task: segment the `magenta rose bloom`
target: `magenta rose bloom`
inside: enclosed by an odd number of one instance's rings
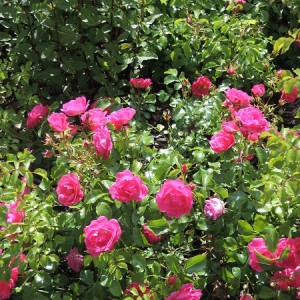
[[[87,102],[85,97],[83,96],[79,97],[78,96],[75,100],[71,100],[63,105],[61,111],[65,113],[68,116],[74,116],[83,114],[87,109],[89,105],[89,102]]]
[[[234,121],[224,121],[221,125],[222,131],[224,131],[228,133],[232,133],[234,134],[238,132],[239,131],[239,127],[237,125]]]
[[[197,97],[201,97],[210,93],[210,88],[212,85],[212,83],[208,77],[204,76],[200,76],[194,81],[191,87],[192,94]]]
[[[287,290],[290,288],[299,288],[300,286],[300,267],[295,268],[297,269],[288,269],[290,268],[280,271],[276,271],[270,280],[271,283],[276,289],[281,290]]]
[[[160,241],[161,237],[160,235],[157,235],[151,230],[150,229],[147,225],[148,224],[144,224],[142,228],[142,232],[149,244],[152,244]]]
[[[87,111],[81,116],[81,120],[84,127],[88,128],[89,130],[96,131],[99,129],[103,128],[106,125],[107,121],[106,116],[107,112],[104,111],[99,108],[94,108]]]
[[[158,205],[159,211],[166,213],[170,217],[180,218],[183,214],[189,214],[192,208],[193,204],[193,196],[190,186],[186,185],[180,180],[176,179],[177,180],[166,180],[165,182],[156,196],[156,201]]]
[[[250,101],[251,97],[246,93],[240,90],[233,88],[232,88],[225,91],[226,99],[223,103],[225,107],[247,107],[250,105]]]
[[[132,200],[136,201],[140,201],[147,196],[148,192],[149,191],[147,187],[139,177],[134,175],[130,170],[125,170],[116,174],[116,181],[109,189],[110,194],[113,199],[123,202],[128,202]]]
[[[110,132],[107,127],[102,127],[104,128],[100,128],[94,133],[92,138],[95,151],[97,156],[101,156],[106,160],[109,156],[111,152],[113,145],[110,134]]]
[[[219,153],[223,152],[229,149],[234,145],[235,141],[234,135],[230,133],[224,131],[220,131],[212,136],[210,142],[210,147],[214,152]]]
[[[250,106],[251,107],[244,108],[239,110],[236,114],[237,119],[241,122],[242,126],[241,130],[245,136],[245,132],[249,134],[254,134],[259,135],[263,132],[269,130],[269,123],[264,117],[263,113],[257,108]]]
[[[86,245],[88,253],[93,256],[97,256],[106,251],[111,251],[114,247],[115,243],[119,240],[122,232],[118,221],[114,219],[108,220],[105,216],[101,216],[97,219],[92,221],[89,225],[84,228],[84,232],[85,236],[84,241]]]
[[[73,270],[73,271],[79,273],[82,265],[83,260],[83,256],[79,254],[78,249],[75,247],[70,250],[68,255],[66,256],[66,260],[68,264],[68,267]]]
[[[49,110],[49,108],[48,106],[44,106],[41,104],[37,104],[37,105],[33,107],[33,109],[29,112],[27,117],[26,128],[31,128],[39,124],[42,120],[47,114]]]
[[[134,88],[139,89],[137,88],[141,89],[145,89],[149,87],[152,83],[152,80],[148,78],[132,78],[130,79],[130,83]]]
[[[265,93],[265,86],[262,84],[257,84],[253,86],[251,90],[254,96],[258,97],[262,97]]]
[[[122,126],[128,124],[136,113],[136,110],[132,108],[128,107],[129,108],[123,108],[113,112],[109,115],[107,117],[107,122],[113,124],[116,130],[121,130]]]
[[[297,249],[300,245],[296,243],[296,239],[288,238],[281,238],[278,243],[277,248],[275,252],[275,256],[277,259],[281,256],[282,252],[286,249],[289,249],[289,253],[287,257],[284,260],[276,260],[276,265],[281,268],[290,268],[294,269],[298,266],[300,261],[300,257],[298,257]]]
[[[214,220],[218,219],[221,215],[225,213],[225,205],[223,201],[218,197],[217,196],[213,196],[206,200],[205,199],[205,203],[204,212],[205,216],[209,218]]]
[[[248,294],[245,294],[241,296],[239,300],[253,300],[252,296]]]
[[[59,181],[58,182],[56,191],[58,195],[58,201],[63,205],[67,206],[74,205],[80,202],[82,199],[84,195],[83,191],[81,189],[80,184],[78,178],[75,174],[70,173],[70,174],[63,175]]]
[[[200,289],[193,289],[193,284],[184,284],[181,288],[181,289],[170,294],[165,300],[198,300],[201,298],[202,294],[202,290]]]
[[[0,299],[2,300],[9,299],[11,291],[11,289],[10,284],[6,281],[1,280],[0,283]]]
[[[56,132],[62,132],[66,130],[69,126],[69,124],[67,116],[63,113],[53,113],[48,117],[48,121],[52,129]]]
[[[283,88],[282,90],[281,99],[280,98],[281,102],[283,102],[291,103],[295,102],[298,97],[298,90],[296,86],[294,86],[291,93],[286,93]]]

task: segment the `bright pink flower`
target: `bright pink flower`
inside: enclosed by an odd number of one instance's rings
[[[222,131],[224,131],[228,133],[232,133],[234,134],[238,132],[239,131],[239,127],[237,125],[234,121],[224,121],[223,123],[222,121],[221,128],[222,126]]]
[[[146,225],[148,224],[144,224],[142,228],[142,232],[145,237],[150,245],[151,244],[152,244],[160,241],[161,237],[160,235],[156,235],[152,230],[148,229],[150,228]]]
[[[104,127],[105,126],[107,121],[106,116],[107,112],[104,111],[99,108],[95,108],[87,111],[81,116],[81,120],[84,126],[90,130],[95,131]]]
[[[128,107],[126,108],[122,108],[118,110],[113,112],[109,115],[107,117],[107,122],[113,124],[116,130],[121,130],[122,126],[128,124],[136,113],[136,110],[132,108]]]
[[[283,88],[282,90],[281,99],[279,99],[283,102],[291,103],[295,102],[298,97],[298,90],[296,86],[294,86],[291,93],[286,93]]]
[[[214,152],[219,153],[223,152],[229,149],[234,145],[235,141],[234,135],[230,133],[224,131],[220,131],[212,136],[210,142],[210,147]]]
[[[246,0],[235,0],[235,3],[238,4],[246,4]]]
[[[134,282],[133,282],[127,286],[124,292],[124,295],[130,295],[133,299],[137,300],[138,299],[144,299],[143,296],[146,295],[148,296],[150,300],[154,300],[154,298],[150,290],[146,285],[142,283],[142,284]],[[136,291],[139,294],[137,295],[136,296]],[[133,290],[134,288],[134,292]]]
[[[225,91],[226,97],[225,101],[223,102],[224,106],[229,107],[247,107],[250,105],[250,101],[251,97],[246,93],[240,90],[233,88],[232,88]]]
[[[77,133],[78,129],[76,125],[70,124],[68,128],[69,129],[68,133],[71,135],[75,135]]]
[[[10,278],[9,283],[11,289],[15,288],[16,284],[16,283],[18,280],[19,271],[19,267],[13,267],[11,270],[11,274]]]
[[[275,288],[281,290],[286,290],[290,288],[299,288],[300,286],[300,267],[295,268],[297,269],[286,269],[282,271],[276,271],[270,280],[270,281]]]
[[[73,271],[79,273],[82,265],[83,260],[83,256],[79,254],[78,250],[75,246],[75,248],[70,249],[69,253],[66,257],[66,260],[68,264],[68,267],[73,270]]]
[[[184,173],[187,173],[188,169],[188,168],[187,164],[183,164],[181,167],[181,171]]]
[[[204,76],[200,76],[194,81],[191,87],[192,93],[193,95],[197,97],[201,97],[210,93],[210,88],[212,85],[212,83],[208,77]]]
[[[48,121],[50,125],[55,132],[62,132],[66,130],[69,126],[69,124],[67,116],[63,113],[53,113],[48,117]]]
[[[170,294],[165,300],[198,300],[201,298],[202,294],[202,290],[200,289],[193,289],[193,284],[184,284],[181,288],[181,289]]]
[[[122,232],[118,221],[114,219],[108,220],[105,216],[101,216],[97,219],[92,221],[89,225],[84,228],[84,232],[85,236],[84,241],[86,245],[88,253],[93,256],[97,256],[106,251],[111,251],[114,247],[115,243],[119,240]]]
[[[193,204],[193,196],[190,186],[186,185],[180,180],[176,179],[177,180],[166,180],[165,182],[156,196],[156,201],[158,205],[159,211],[166,213],[170,217],[180,218],[183,214],[189,214],[192,208]]]
[[[135,175],[129,170],[125,170],[116,174],[116,182],[110,186],[109,191],[112,198],[119,201],[124,202],[128,202],[133,200],[138,202],[145,198],[149,191],[147,187],[139,177]]]
[[[97,156],[101,156],[106,160],[109,156],[113,147],[113,144],[111,139],[110,132],[107,127],[102,127],[104,128],[100,128],[94,133],[92,138],[95,151]]]
[[[245,294],[241,296],[239,300],[252,300],[253,299],[251,295],[247,294]]]
[[[211,197],[207,200],[205,200],[205,204],[204,211],[205,216],[209,218],[214,220],[218,219],[221,215],[225,213],[225,205],[223,201],[217,196],[216,195]]]
[[[47,114],[49,110],[49,108],[48,106],[44,106],[41,104],[37,104],[37,105],[33,107],[33,109],[29,112],[27,117],[26,128],[30,128],[35,126],[38,125]]]
[[[9,299],[11,290],[11,288],[8,282],[4,281],[1,280],[0,283],[0,300],[2,300]]]
[[[257,84],[253,86],[251,90],[254,96],[258,97],[262,97],[265,93],[265,86],[262,84]]]
[[[275,262],[275,254],[269,251],[267,247],[263,238],[254,238],[248,245],[248,246],[250,265],[254,270],[258,272],[262,272],[263,270],[259,263],[256,253],[258,253],[262,255],[267,258],[271,259],[271,260],[268,265],[273,265]]]
[[[152,80],[148,78],[131,78],[130,80],[130,84],[135,88],[144,89],[148,88],[152,83]]]
[[[275,257],[277,258],[276,262],[275,262],[278,267],[285,268],[290,268],[294,269],[295,268],[299,265],[300,261],[300,257],[298,257],[297,248],[300,244],[297,243],[296,239],[288,238],[281,238],[278,243],[277,248],[275,252]],[[283,260],[278,260],[285,249],[289,250],[288,256]]]
[[[12,204],[6,205],[9,209],[6,214],[6,219],[7,223],[22,223],[24,219],[25,215],[25,211],[26,210],[22,209],[19,211],[17,210],[20,202],[17,200],[16,200],[11,203]]]
[[[80,184],[78,178],[75,174],[70,173],[62,176],[57,185],[56,191],[58,195],[58,201],[63,205],[67,206],[74,205],[80,202],[82,199],[84,195],[83,191],[81,189]]]
[[[89,105],[89,101],[87,102],[85,97],[83,96],[79,97],[78,96],[75,100],[71,100],[63,105],[61,111],[65,113],[68,116],[74,116],[83,114],[87,109]]]
[[[235,73],[235,72],[234,68],[231,67],[227,69],[227,73],[230,75],[234,75]]]

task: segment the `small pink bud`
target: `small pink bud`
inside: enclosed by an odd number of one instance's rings
[[[83,147],[87,147],[86,148],[90,145],[90,143],[88,140],[84,140],[83,143]]]
[[[188,167],[187,164],[183,164],[181,167],[181,171],[184,173],[185,173],[188,171]]]
[[[227,73],[230,75],[234,75],[235,73],[235,72],[234,68],[230,67],[229,69],[228,67]]]
[[[196,188],[196,184],[192,183],[189,183],[188,185],[192,191]]]
[[[241,296],[239,300],[252,300],[253,299],[251,295],[247,294],[245,294]]]
[[[168,277],[167,281],[169,285],[170,283],[170,285],[174,284],[177,278],[177,277],[173,275],[169,277]]]
[[[46,150],[44,154],[44,157],[49,158],[53,157],[52,156],[52,152],[50,150]]]

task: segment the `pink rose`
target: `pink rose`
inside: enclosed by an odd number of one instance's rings
[[[79,273],[82,265],[83,260],[83,256],[79,254],[78,249],[75,247],[70,250],[68,255],[66,256],[66,260],[68,264],[68,267],[73,270],[73,271]]]
[[[146,285],[142,283],[142,284],[134,282],[133,282],[127,286],[124,292],[124,295],[130,295],[130,297],[136,300],[143,299],[144,299],[143,296],[146,295],[149,297],[146,299],[154,300],[154,298],[150,290]],[[136,294],[137,292],[138,294],[138,295]]]
[[[224,131],[220,131],[212,136],[210,142],[210,147],[214,152],[219,153],[223,152],[229,149],[234,145],[235,141],[234,135],[230,133]]]
[[[208,95],[210,92],[210,88],[212,85],[212,83],[208,77],[204,76],[200,76],[194,81],[191,87],[192,94],[197,97],[201,97],[204,95]]]
[[[97,219],[92,221],[89,225],[84,228],[84,232],[85,236],[84,241],[86,245],[88,253],[93,256],[97,256],[106,251],[111,251],[114,247],[115,244],[119,239],[122,233],[121,228],[117,220],[113,219],[109,220],[104,216],[101,216]]]
[[[109,156],[111,152],[113,145],[110,134],[110,132],[107,127],[102,127],[104,128],[100,128],[94,133],[92,138],[95,151],[97,156],[101,156],[106,160]]]
[[[148,224],[144,224],[142,228],[142,232],[143,234],[147,240],[149,244],[151,244],[156,243],[160,241],[161,237],[160,235],[157,235],[151,230],[149,228],[147,225]]]
[[[105,126],[107,121],[106,116],[107,112],[104,111],[99,108],[95,108],[87,111],[81,116],[81,120],[84,126],[90,130],[95,131]]]
[[[265,93],[265,86],[262,84],[257,84],[253,86],[251,90],[254,96],[257,97],[262,97]]]
[[[152,83],[152,80],[148,78],[142,79],[144,78],[131,78],[130,80],[130,84],[135,88],[145,89],[149,87]]]
[[[218,219],[221,215],[225,213],[225,205],[223,201],[217,196],[213,196],[206,200],[205,199],[205,203],[204,212],[205,216],[209,218],[214,220]]]
[[[250,265],[254,270],[258,272],[262,272],[263,270],[260,265],[257,257],[256,253],[259,253],[265,257],[271,259],[270,263],[268,264],[273,265],[275,262],[275,257],[274,253],[270,252],[267,247],[263,238],[254,238],[248,245],[248,246]]]
[[[48,117],[48,121],[50,125],[55,132],[62,132],[66,130],[69,126],[69,124],[67,116],[63,113],[53,113]]]
[[[81,190],[80,185],[78,178],[75,174],[70,173],[70,174],[63,175],[59,181],[58,182],[56,191],[58,195],[58,201],[63,205],[67,206],[74,205],[81,201],[84,195],[83,191]]]
[[[68,116],[74,116],[82,114],[86,111],[89,105],[89,101],[87,102],[85,97],[83,96],[79,97],[78,96],[75,100],[71,100],[63,105],[61,111],[65,113]]]
[[[132,108],[128,107],[129,108],[123,108],[113,112],[107,117],[107,121],[112,124],[113,124],[116,130],[121,130],[122,126],[128,124],[136,113],[136,110]]]
[[[239,300],[253,300],[252,296],[248,294],[245,294],[241,296]]]
[[[235,69],[231,67],[227,69],[227,73],[230,75],[234,75],[235,73]]]
[[[233,88],[232,88],[225,91],[226,96],[226,100],[223,102],[224,106],[229,107],[247,107],[250,105],[250,101],[251,97],[246,93],[240,90]]]
[[[224,131],[228,133],[232,133],[234,134],[238,132],[239,131],[239,127],[237,125],[234,121],[223,121],[221,125],[222,131]]]
[[[25,211],[26,210],[22,209],[19,211],[17,210],[20,203],[17,199],[10,204],[6,205],[9,209],[6,214],[6,219],[7,223],[22,223],[24,219],[25,215]]]
[[[47,114],[49,110],[49,108],[48,106],[44,106],[41,104],[37,104],[37,105],[33,107],[33,109],[29,112],[27,117],[26,128],[30,128],[35,126],[38,125]]]
[[[9,299],[11,290],[11,288],[8,282],[1,280],[0,283],[0,299],[2,300]]]
[[[200,289],[193,289],[193,284],[184,284],[181,288],[181,289],[170,294],[165,300],[198,300],[201,298],[202,294],[202,290]]]
[[[169,277],[168,278],[167,280],[168,284],[172,285],[176,282],[177,278],[177,276],[173,275]]]
[[[242,131],[244,135],[254,134],[259,135],[263,132],[269,130],[269,122],[265,119],[263,114],[262,113],[258,108],[253,107],[249,106],[251,107],[244,108],[239,110],[236,114],[236,118],[241,122],[242,126],[241,131]]]
[[[116,174],[116,181],[109,189],[110,194],[113,199],[123,202],[128,202],[132,200],[136,201],[140,201],[147,196],[149,190],[139,177],[134,175],[130,170],[125,170]]]
[[[300,267],[295,268],[297,269],[286,269],[282,271],[276,271],[270,280],[271,284],[277,289],[282,290],[286,290],[290,288],[299,288],[300,286]]]
[[[9,283],[11,289],[15,288],[16,284],[16,283],[18,280],[19,271],[19,267],[15,267],[11,269],[11,274],[10,278]]]
[[[282,91],[282,92],[280,101],[283,102],[291,103],[295,102],[298,97],[298,90],[296,86],[294,86],[291,93],[286,93],[283,88]]]
[[[156,200],[158,207],[160,211],[166,213],[169,217],[173,217],[180,218],[184,214],[189,214],[192,208],[193,204],[193,196],[190,186],[186,185],[180,180],[176,179],[177,180],[166,180],[165,182],[156,196]]]
[[[295,239],[289,238],[281,238],[278,243],[277,248],[275,252],[275,257],[277,258],[276,262],[275,262],[278,267],[285,268],[295,268],[299,265],[300,259],[300,257],[296,257],[298,256],[296,250],[298,246],[296,242],[295,244]],[[289,253],[287,257],[283,260],[278,260],[285,249],[289,249]]]

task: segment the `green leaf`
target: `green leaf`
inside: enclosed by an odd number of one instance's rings
[[[167,75],[169,76],[166,76],[164,80],[164,84],[167,85],[174,82],[179,82],[179,80],[176,76],[172,75]]]
[[[207,263],[206,256],[206,254],[201,254],[190,258],[185,264],[185,267],[184,267],[187,273],[195,273],[203,271],[206,267]]]
[[[155,173],[155,178],[159,181],[164,180],[169,172],[171,167],[167,164],[162,164],[164,165],[160,165],[156,168]]]
[[[94,203],[99,199],[105,195],[107,194],[102,194],[104,193],[100,190],[93,190],[87,194],[84,199],[85,202],[90,204]]]
[[[277,294],[276,290],[273,289],[265,286],[263,286],[260,290],[258,294],[258,296],[262,299],[275,299],[276,294]]]
[[[238,220],[238,229],[239,233],[243,234],[244,235],[249,235],[253,234],[253,229],[249,223],[247,221],[243,220]]]
[[[148,222],[148,227],[156,234],[162,234],[166,232],[169,228],[169,224],[167,220],[163,219],[159,219],[157,220],[152,220]]]
[[[109,220],[112,216],[112,210],[110,206],[105,202],[102,202],[98,204],[96,208],[96,212],[98,216],[106,216]]]
[[[277,248],[277,246],[279,239],[279,235],[276,229],[272,226],[271,228],[270,224],[268,227],[264,229],[264,236],[267,248],[272,252],[275,252]]]

